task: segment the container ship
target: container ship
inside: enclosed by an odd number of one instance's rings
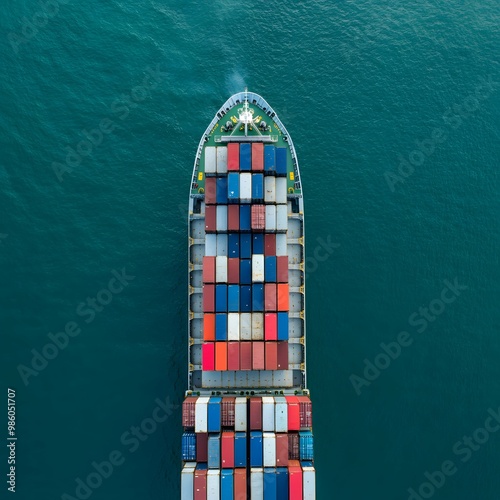
[[[315,469],[313,463],[312,407],[306,381],[305,303],[304,274],[304,220],[302,188],[296,151],[290,136],[274,110],[261,96],[246,90],[230,97],[218,111],[200,140],[195,159],[189,199],[188,235],[189,245],[188,386],[183,403],[181,500],[286,500],[315,500]]]

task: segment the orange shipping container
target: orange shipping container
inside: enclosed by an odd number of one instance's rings
[[[223,371],[227,370],[227,342],[215,342],[215,371]]]
[[[247,487],[246,468],[234,468],[234,500],[245,500],[247,497]]]
[[[215,341],[215,314],[209,313],[205,313],[203,321],[203,339],[206,341]]]
[[[289,309],[289,288],[288,284],[281,284],[281,283],[277,285],[277,295],[278,299],[277,310],[281,312],[282,311],[288,311]]]

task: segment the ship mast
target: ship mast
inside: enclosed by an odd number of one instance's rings
[[[245,98],[243,106],[244,107],[239,109],[239,122],[244,124],[245,130],[245,136],[248,136],[248,125],[253,123],[253,110],[249,107],[248,98],[248,91],[245,87]]]

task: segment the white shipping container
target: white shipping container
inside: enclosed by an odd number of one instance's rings
[[[247,401],[246,397],[236,397],[235,402],[235,431],[247,431]]]
[[[276,203],[276,178],[273,176],[264,176],[264,199],[265,203]]]
[[[240,341],[240,317],[239,313],[228,313],[228,341]]]
[[[209,397],[198,397],[195,404],[195,432],[200,432],[204,433],[208,432],[207,429],[207,418]]]
[[[263,494],[264,476],[263,468],[251,468],[250,480],[251,490],[251,500],[263,500],[264,498]]]
[[[286,204],[287,202],[287,178],[285,177],[277,177],[276,180],[276,203],[279,204]]]
[[[217,147],[217,173],[224,174],[228,173],[227,172],[227,147]]]
[[[265,208],[265,230],[268,231],[275,231],[276,229],[276,206],[274,205],[266,205]]]
[[[263,463],[264,467],[276,467],[276,438],[274,432],[263,432]]]
[[[216,234],[217,240],[216,255],[219,256],[227,256],[228,254],[228,238],[227,234],[218,234],[217,236]]]
[[[264,282],[264,254],[252,254],[252,282]]]
[[[207,146],[205,149],[205,174],[215,174],[216,172],[216,148],[213,146]]]
[[[227,270],[228,257],[226,256],[217,256],[216,259],[216,282],[221,283],[227,283],[227,279],[228,275]]]
[[[264,314],[261,312],[252,313],[252,325],[251,340],[264,340]]]
[[[207,471],[207,500],[220,500],[220,470],[214,470],[212,469]]]
[[[279,256],[286,256],[287,254],[287,237],[286,233],[278,233],[280,234],[276,234],[276,255]]]
[[[250,203],[252,200],[252,181],[251,183],[252,173],[240,173],[240,201]]]
[[[241,313],[240,318],[240,340],[243,341],[248,340],[246,341],[252,340],[252,313]]]
[[[215,234],[206,234],[205,241],[205,255],[208,256],[216,256],[217,252],[217,235]]]
[[[181,479],[181,500],[194,500],[194,476],[195,466],[193,462],[187,462],[182,470]]]
[[[314,467],[307,466],[302,468],[303,472],[303,500],[316,500],[315,485],[315,471]]]
[[[227,230],[227,222],[228,214],[227,205],[217,205],[216,208],[216,228],[218,232],[228,231]]]
[[[285,204],[279,204],[281,205],[276,205],[276,230],[279,231],[286,231],[288,227],[288,220],[287,205]]]
[[[267,432],[275,431],[275,406],[273,397],[266,396],[262,398],[262,431]]]
[[[288,424],[287,403],[285,397],[275,397],[275,432],[288,432]]]

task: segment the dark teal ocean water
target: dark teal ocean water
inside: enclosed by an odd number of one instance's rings
[[[0,319],[2,394],[0,399],[2,498],[51,500],[70,497],[108,500],[173,499],[180,497],[180,406],[186,385],[187,281],[186,205],[194,154],[201,134],[224,99],[246,86],[265,97],[286,124],[298,151],[306,200],[308,381],[313,398],[318,500],[393,500],[410,498],[409,487],[420,497],[453,500],[499,500],[500,432],[494,418],[500,408],[499,131],[500,75],[498,2],[494,0],[349,1],[263,2],[147,0],[143,2],[59,0],[39,1],[11,0],[0,10]],[[7,492],[7,387],[16,389],[16,495]],[[104,479],[91,474],[92,491],[76,490],[78,477],[85,481],[97,463],[111,460],[116,464]],[[105,304],[92,313],[86,302],[97,296]],[[143,425],[151,433],[134,436],[134,427]],[[49,333],[62,347],[49,348]],[[392,350],[393,359],[384,354],[382,343]],[[95,144],[83,142],[87,130]]]

